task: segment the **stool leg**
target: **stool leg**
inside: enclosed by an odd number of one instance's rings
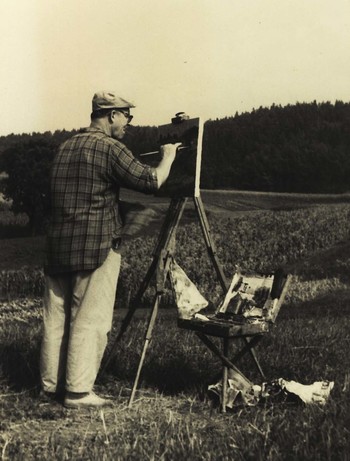
[[[226,413],[227,392],[228,372],[228,367],[225,365],[223,365],[222,382],[222,407],[221,409],[222,413]],[[223,338],[223,354],[226,358],[228,357],[229,349],[229,339],[227,338]]]

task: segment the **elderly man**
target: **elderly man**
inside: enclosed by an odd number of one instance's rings
[[[69,408],[96,407],[104,406],[109,402],[93,393],[93,387],[107,342],[107,335],[111,328],[116,289],[121,260],[119,249],[122,231],[122,225],[118,209],[119,191],[121,186],[148,193],[156,191],[167,179],[179,144],[167,144],[160,147],[162,159],[156,168],[145,165],[136,160],[131,152],[120,142],[132,118],[130,114],[131,103],[113,93],[101,91],[95,94],[92,101],[91,125],[61,145],[54,160],[51,179],[51,195],[52,211],[48,234],[47,263],[45,268],[44,327],[40,364],[42,388],[45,394],[54,399],[64,398],[64,405]]]

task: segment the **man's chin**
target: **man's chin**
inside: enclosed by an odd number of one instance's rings
[[[113,138],[117,140],[120,140],[124,138],[125,134],[124,130],[122,133],[116,133],[112,135]]]

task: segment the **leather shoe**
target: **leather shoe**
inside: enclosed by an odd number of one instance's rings
[[[44,401],[48,403],[56,402],[62,404],[64,400],[64,391],[54,392],[50,392],[42,390],[41,390],[39,394],[39,398]]]
[[[107,406],[112,405],[112,401],[102,398],[98,396],[93,392],[87,393],[75,393],[67,392],[66,396],[64,400],[64,406],[71,409],[88,408],[98,408]]]

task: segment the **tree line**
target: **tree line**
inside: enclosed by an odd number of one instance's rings
[[[338,101],[334,104],[328,103],[303,103],[283,107],[274,105],[270,108],[260,108],[251,112],[219,120],[207,122],[204,130],[202,176],[202,183],[205,188],[230,188],[252,190],[283,192],[328,193],[338,193],[350,191],[350,104]]]
[[[341,193],[350,191],[350,104],[341,101],[318,103],[312,103],[300,103],[285,106],[273,105],[269,108],[261,107],[248,112],[220,119],[206,121],[204,126],[201,181],[201,189],[233,189],[284,192],[325,193]],[[4,195],[12,200],[13,211],[28,213],[30,225],[34,230],[40,228],[49,211],[49,172],[51,162],[58,145],[78,131],[57,130],[52,132],[0,136],[0,172],[5,172],[6,176],[1,180],[1,190]],[[157,128],[150,126],[131,126],[124,142],[136,155],[155,149],[157,145]]]

